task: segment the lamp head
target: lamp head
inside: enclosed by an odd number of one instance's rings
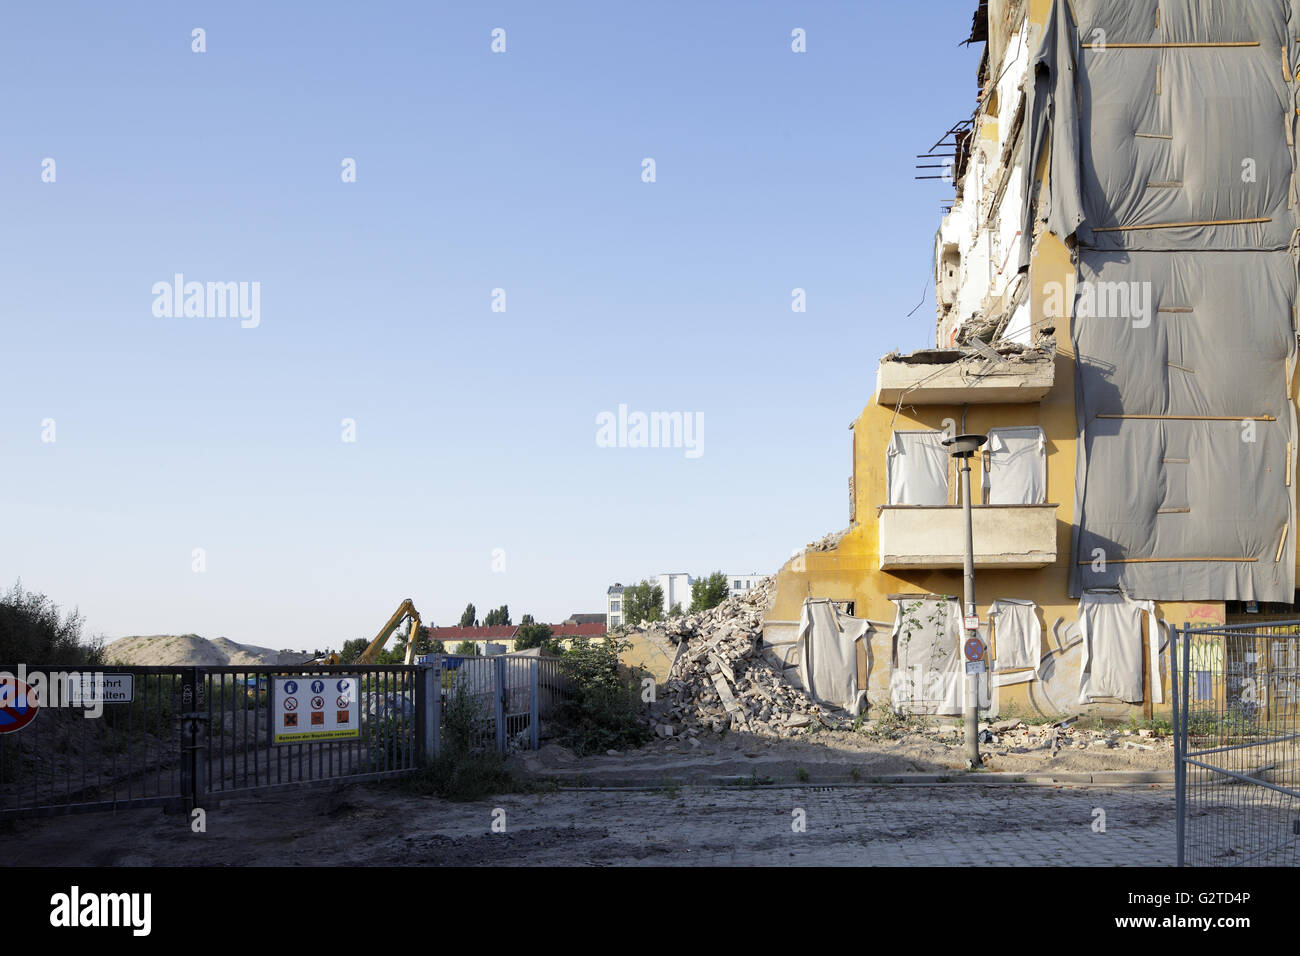
[[[970,458],[987,440],[987,436],[975,434],[961,435],[944,439],[940,442],[948,451],[951,456],[959,458]]]

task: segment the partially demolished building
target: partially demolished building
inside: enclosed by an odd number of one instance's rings
[[[973,37],[986,41],[975,116],[955,129],[955,199],[935,239],[937,317],[934,347],[880,361],[875,395],[853,424],[850,529],[830,547],[807,550],[782,568],[764,632],[770,644],[790,639],[808,598],[834,600],[847,614],[873,622],[858,646],[859,680],[871,701],[923,712],[958,713],[962,624],[959,606],[964,536],[956,472],[940,441],[948,433],[987,433],[973,486],[976,597],[989,667],[981,693],[994,711],[1056,714],[1084,709],[1149,715],[1169,706],[1170,657],[1164,623],[1211,623],[1296,598],[1296,251],[1300,243],[1295,141],[1300,103],[1300,0],[991,0],[978,6]]]

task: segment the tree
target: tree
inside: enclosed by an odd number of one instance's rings
[[[483,621],[484,626],[509,626],[512,624],[507,604],[500,607],[501,608],[490,610]]]
[[[438,652],[433,649],[430,628],[420,625],[415,639],[413,660],[421,656]],[[405,634],[399,634],[391,656],[398,662],[405,663],[407,638]]]
[[[562,644],[552,636],[552,631],[549,625],[535,623],[531,615],[524,615],[516,638],[514,647],[516,651],[539,648],[545,653],[558,656],[564,652]]]
[[[364,638],[356,639],[344,641],[339,653],[339,660],[341,664],[354,664],[358,662],[361,654],[366,648],[369,645],[370,641]]]
[[[696,579],[691,586],[692,591],[691,614],[711,609],[719,604],[729,596],[728,578],[724,572],[716,571],[706,577]]]
[[[442,640],[434,640],[431,644],[431,649],[428,653],[435,654],[445,654],[447,653],[445,645]]]
[[[683,616],[683,611],[680,602],[672,605],[668,615],[670,618],[674,618]]]
[[[646,622],[653,622],[663,619],[663,605],[664,599],[662,587],[644,580],[639,584],[624,588],[623,599],[623,610],[625,622],[629,625],[633,626]]]
[[[455,654],[461,656],[479,656],[477,642],[466,640],[459,643],[456,647]]]
[[[58,607],[45,594],[24,592],[19,581],[9,592],[0,596],[0,659],[11,665],[22,662],[31,665],[97,665],[103,662],[103,639],[82,640],[82,616],[74,609],[61,619]]]
[[[476,626],[476,610],[473,603],[469,603],[466,608],[459,621],[459,627],[471,627]]]

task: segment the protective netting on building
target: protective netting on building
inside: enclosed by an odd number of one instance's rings
[[[1295,139],[1300,39],[1299,4],[1285,0],[1183,0],[1056,0],[1031,69],[1027,169],[1049,148],[1049,185],[1040,196],[1037,213],[1054,233],[1074,243],[1078,281],[1062,295],[1071,310],[1079,433],[1072,593],[1118,585],[1135,598],[1291,601],[1295,587],[1294,469],[1297,440],[1290,384],[1296,356],[1296,230]],[[1023,235],[1032,237],[1034,222],[1027,218]]]

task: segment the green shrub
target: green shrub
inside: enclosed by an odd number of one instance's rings
[[[644,744],[651,736],[648,728],[640,721],[638,713],[638,688],[634,680],[619,667],[619,654],[627,646],[607,636],[602,641],[578,642],[562,657],[564,673],[571,683],[569,694],[560,706],[557,718],[557,742],[581,756],[617,749],[633,748]]]
[[[444,704],[440,755],[407,781],[408,790],[421,794],[429,794],[455,801],[473,801],[493,794],[518,791],[519,786],[507,768],[503,756],[496,752],[494,739],[487,748],[482,745],[490,728],[490,720],[483,700],[468,692],[461,686],[453,686]]]

